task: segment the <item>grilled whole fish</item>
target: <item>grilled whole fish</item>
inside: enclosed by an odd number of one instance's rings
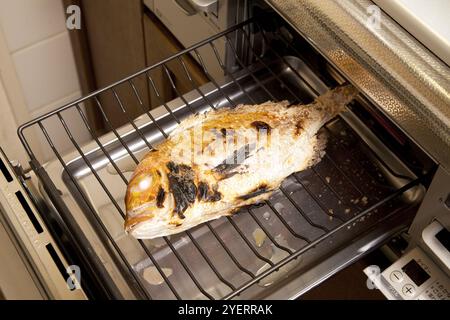
[[[136,238],[149,239],[181,232],[207,221],[231,214],[241,207],[267,199],[286,177],[293,173],[306,169],[319,161],[324,153],[325,141],[317,137],[318,130],[328,121],[338,114],[357,94],[356,90],[348,84],[332,90],[319,97],[311,104],[289,106],[288,102],[268,102],[258,105],[240,105],[234,108],[224,108],[192,116],[182,121],[166,140],[145,156],[135,170],[129,182],[125,198],[126,210],[125,230]]]

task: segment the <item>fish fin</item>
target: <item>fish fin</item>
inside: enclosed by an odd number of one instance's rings
[[[228,211],[223,215],[225,216],[232,216],[237,213],[243,208],[239,207],[237,208],[235,208]]]
[[[314,148],[314,155],[311,159],[308,164],[308,168],[314,166],[319,163],[322,159],[326,152],[327,140],[327,135],[324,133],[320,133],[313,138],[315,138],[313,144],[314,142],[313,150]]]

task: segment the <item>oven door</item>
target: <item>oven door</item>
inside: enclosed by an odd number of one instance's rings
[[[81,284],[80,264],[76,265],[71,263],[76,254],[71,254],[72,258],[66,259],[65,254],[68,246],[60,246],[61,242],[54,240],[57,232],[46,224],[41,216],[44,212],[42,206],[38,206],[31,195],[30,191],[22,177],[18,176],[0,147],[0,239],[2,256],[5,257],[0,268],[0,298],[5,299],[86,299],[87,295]],[[90,277],[86,273],[86,280],[90,282]]]

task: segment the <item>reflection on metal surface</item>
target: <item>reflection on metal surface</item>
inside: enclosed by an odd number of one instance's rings
[[[164,283],[164,279],[158,271],[156,267],[152,266],[149,266],[143,270],[143,276],[144,278],[149,284],[154,285],[159,285],[163,283]],[[173,273],[172,269],[168,268],[162,268],[162,272],[167,276],[165,277],[170,277]]]
[[[253,232],[252,234],[255,244],[258,248],[262,246],[267,237],[263,230],[259,228],[256,228]]]
[[[278,270],[272,273],[258,282],[258,285],[262,287],[267,287],[271,285],[275,282],[280,280],[288,276],[288,273],[296,267],[301,263],[302,257],[300,257],[290,262],[282,267]],[[274,263],[276,263],[289,255],[286,251],[281,250],[272,244],[272,254],[270,260]],[[270,268],[270,264],[266,263],[259,269],[256,274],[258,275]],[[278,243],[286,246],[287,244],[286,240],[280,235],[278,235]]]

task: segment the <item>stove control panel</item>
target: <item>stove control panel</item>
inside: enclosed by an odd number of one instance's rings
[[[418,246],[410,251],[381,273],[381,279],[382,285],[387,287],[393,296],[406,300],[450,300],[450,279]]]

